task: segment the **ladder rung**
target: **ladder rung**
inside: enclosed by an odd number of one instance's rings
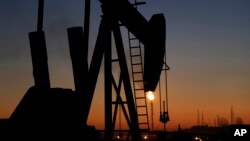
[[[136,99],[145,99],[147,97],[136,97]]]
[[[119,61],[119,59],[112,59],[114,60],[110,60],[113,62]]]
[[[140,46],[132,46],[129,48],[140,48]]]
[[[140,55],[131,55],[131,57],[140,57],[142,55],[138,54]]]
[[[132,65],[141,65],[143,63],[132,63]]]
[[[138,116],[147,116],[147,114],[138,114]]]
[[[136,71],[138,72],[133,72],[133,74],[142,73],[142,71]]]

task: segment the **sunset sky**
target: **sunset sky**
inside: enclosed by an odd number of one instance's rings
[[[197,110],[203,111],[204,118],[204,122],[210,125],[214,125],[214,121],[218,115],[227,119],[230,123],[230,107],[233,106],[235,118],[241,117],[244,123],[250,124],[250,25],[250,0],[145,0],[147,4],[139,7],[139,11],[148,21],[153,14],[160,13],[164,13],[166,20],[166,27],[167,31],[166,44],[167,63],[171,69],[168,72],[168,101],[170,120],[167,124],[167,129],[177,129],[179,123],[183,128],[187,128],[197,124]],[[38,0],[6,0],[0,2],[0,118],[8,118],[28,89],[34,84],[32,72],[32,65],[28,37],[28,33],[36,30],[37,12],[37,4]],[[82,26],[84,19],[84,0],[45,0],[44,30],[46,35],[49,70],[51,83],[51,87],[74,88],[71,60],[69,54],[67,34],[67,28],[77,26]],[[98,129],[102,129],[104,124],[103,109],[104,105],[103,90],[103,70],[101,70],[94,97],[88,124],[95,125]],[[90,28],[90,38],[89,61],[91,61],[93,48],[95,44],[101,14],[100,4],[98,0],[92,0]],[[162,125],[159,121],[159,97],[156,93],[156,98],[154,102],[154,129],[161,129]],[[124,40],[125,50],[128,51],[127,42],[127,38],[125,35]]]

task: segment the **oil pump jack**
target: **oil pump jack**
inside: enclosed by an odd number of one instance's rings
[[[12,114],[10,118],[10,130],[22,133],[23,139],[30,139],[28,134],[32,133],[38,137],[49,138],[64,139],[69,136],[73,140],[81,140],[84,138],[89,138],[92,140],[98,140],[98,133],[94,127],[87,125],[88,118],[97,80],[101,65],[102,60],[104,57],[104,64],[105,88],[104,92],[105,110],[105,133],[104,140],[112,140],[114,133],[114,129],[116,118],[118,103],[122,107],[129,129],[130,139],[136,141],[141,140],[141,130],[139,126],[138,115],[136,108],[136,103],[134,99],[126,60],[120,27],[122,25],[126,27],[140,42],[144,44],[144,73],[143,77],[144,91],[154,91],[157,87],[164,62],[165,48],[165,19],[163,14],[154,14],[148,22],[128,0],[98,0],[100,1],[103,14],[101,20],[95,47],[90,66],[88,66],[88,40],[90,0],[85,0],[85,16],[84,33],[81,27],[72,27],[67,29],[69,44],[74,76],[75,90],[59,88],[51,88],[47,60],[47,55],[44,31],[42,28],[44,0],[39,0],[38,21],[37,31],[29,33],[30,44],[33,69],[33,73],[35,85],[29,89]],[[119,80],[118,85],[115,81],[112,71],[112,62],[118,62],[120,70]],[[112,33],[113,33],[117,56],[119,58],[112,59]],[[121,94],[122,83],[124,88],[125,101],[122,99]],[[116,99],[114,102],[112,96],[113,90],[113,87],[116,93]]]

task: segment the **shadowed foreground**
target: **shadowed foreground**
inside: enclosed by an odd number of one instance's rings
[[[11,140],[15,139],[22,140],[46,140],[57,139],[55,140],[69,139],[73,141],[90,139],[93,140],[99,140],[100,136],[99,132],[93,126],[83,125],[80,119],[80,114],[78,108],[80,108],[77,104],[79,99],[77,94],[73,91],[69,89],[56,88],[52,88],[47,90],[41,89],[35,87],[31,87],[27,92],[13,113],[9,119],[5,119],[0,121],[0,134],[1,139]]]

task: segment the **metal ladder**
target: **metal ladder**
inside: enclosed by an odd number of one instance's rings
[[[134,93],[134,97],[137,114],[139,123],[139,127],[141,131],[149,131],[150,128],[149,123],[148,113],[147,104],[146,94],[144,90],[143,71],[142,51],[140,42],[132,33],[128,31],[128,38],[130,54],[131,67],[132,75],[133,87]],[[145,2],[137,2],[137,0],[134,0],[134,7],[137,8],[137,5],[145,4]]]

